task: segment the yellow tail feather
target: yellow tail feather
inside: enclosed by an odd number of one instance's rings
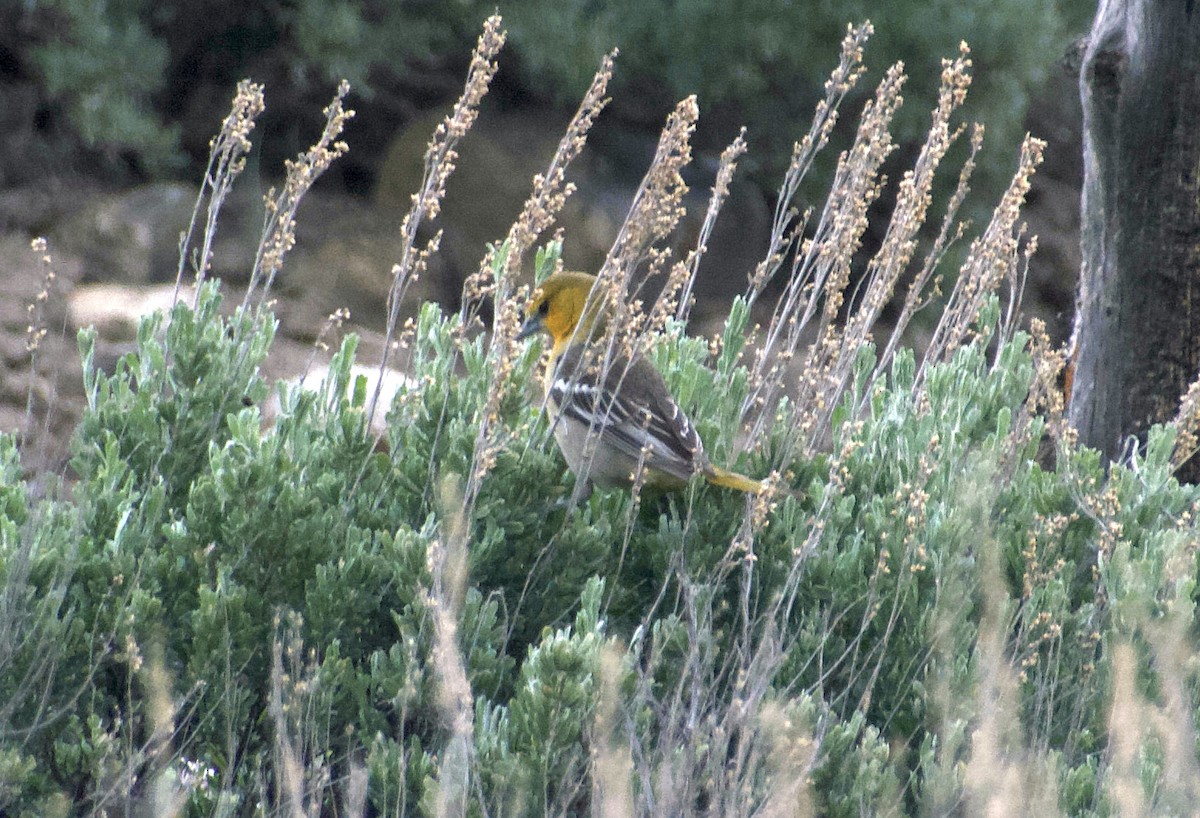
[[[703,474],[708,483],[718,486],[748,493],[760,493],[763,489],[762,482],[716,466],[710,466]]]

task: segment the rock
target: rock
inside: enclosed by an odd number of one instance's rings
[[[400,389],[414,389],[418,382],[400,371],[388,368],[384,370],[381,378],[379,367],[354,364],[350,370],[350,377],[346,387],[346,397],[352,395],[360,378],[365,382],[366,405],[369,406],[378,385],[380,392],[376,410],[370,420],[368,427],[372,435],[378,437],[384,435],[387,430],[386,415]],[[306,373],[284,380],[283,385],[289,388],[299,387],[312,392],[318,392],[322,390],[330,376],[330,368],[326,363],[314,367]],[[273,423],[283,411],[278,391],[274,391],[263,411],[265,421]]]
[[[29,184],[0,189],[0,235],[18,234],[35,235],[50,235],[58,224],[75,216],[88,206],[101,195],[95,184],[85,179],[72,178],[69,182],[57,177],[48,177]]]
[[[173,283],[140,287],[121,284],[90,284],[77,287],[68,297],[68,307],[71,324],[78,329],[94,327],[102,340],[117,342],[136,340],[138,326],[142,318],[158,311],[168,314],[176,302],[176,289]],[[190,302],[195,294],[193,288],[185,287],[178,291],[179,298]]]
[[[178,273],[180,235],[189,224],[198,193],[194,186],[176,182],[160,182],[141,186],[123,193],[102,197],[78,214],[62,223],[56,232],[57,242],[83,258],[86,281],[93,282],[140,284],[174,282]],[[256,223],[261,224],[261,207],[244,179],[222,208],[213,247],[211,274],[228,281],[245,281],[252,267],[258,238]],[[203,229],[203,211],[194,238],[194,246],[199,246]]]
[[[339,308],[349,308],[354,324],[379,329],[386,323],[387,297],[392,280],[391,269],[399,258],[400,245],[399,220],[352,197],[313,193],[302,203],[298,216],[297,245],[286,262],[277,289],[281,296],[278,312],[285,332],[291,337],[310,340],[318,335],[330,314]],[[436,274],[430,274],[409,289],[411,303],[437,298],[439,294],[435,288]],[[406,310],[405,315],[414,313],[416,308]]]
[[[141,284],[173,278],[177,264],[179,235],[188,222],[196,196],[187,186],[175,183],[156,183],[102,199],[70,221],[59,231],[62,241],[84,257],[86,280]]]

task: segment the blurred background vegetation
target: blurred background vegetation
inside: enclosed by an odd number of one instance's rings
[[[360,114],[347,136],[354,151],[339,171],[348,190],[365,190],[373,180],[390,135],[406,122],[453,99],[480,21],[497,7],[493,0],[361,0],[218,3],[142,0],[11,0],[0,4],[0,94],[6,102],[0,185],[26,182],[67,165],[127,181],[201,172],[208,142],[238,79],[248,76],[268,86],[266,133],[269,164],[308,145],[312,116],[342,76],[352,81]],[[610,119],[624,128],[656,133],[672,101],[695,92],[704,110],[697,145],[719,151],[745,123],[759,176],[772,180],[809,115],[847,22],[870,18],[878,31],[867,56],[875,77],[896,60],[905,60],[912,75],[900,136],[917,139],[924,133],[941,57],[955,54],[960,40],[969,40],[978,72],[966,116],[987,123],[990,146],[983,163],[986,179],[996,179],[1010,168],[1029,101],[1073,39],[1084,32],[1095,5],[1085,0],[807,0],[756,0],[735,4],[714,0],[644,3],[637,0],[527,0],[499,5],[511,35],[495,96],[503,106],[573,108],[604,53],[621,48]]]

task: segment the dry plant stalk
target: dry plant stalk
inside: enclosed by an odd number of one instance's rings
[[[899,93],[905,79],[900,64],[891,68],[863,112],[852,148],[841,155],[833,185],[811,239],[801,239],[809,218],[800,219],[792,208],[785,219],[777,215],[768,256],[752,280],[751,296],[782,268],[788,254],[793,257],[787,281],[750,371],[751,390],[743,404],[743,415],[753,410],[760,414],[749,436],[756,439],[763,430],[766,418],[762,411],[774,405],[783,390],[783,376],[800,343],[802,333],[817,315],[821,297],[825,299],[822,324],[832,329],[832,320],[839,312],[849,278],[850,261],[866,226],[866,210],[883,189],[877,172],[883,160],[894,148],[888,128],[901,99]],[[827,94],[847,93],[862,75],[861,47],[871,30],[868,23],[858,30],[851,30],[843,44],[843,60],[827,88]],[[819,356],[818,347],[812,347],[804,370],[808,383],[801,381],[799,403],[803,407],[821,380],[812,365]],[[781,191],[781,200],[795,194],[802,153],[797,150]],[[801,433],[811,437],[811,432],[801,420]],[[839,85],[829,87],[838,78]]]
[[[881,545],[876,563],[868,582],[868,590],[856,637],[851,640],[854,647],[843,657],[850,672],[850,688],[857,688],[860,678],[866,678],[858,708],[865,711],[874,697],[877,683],[885,665],[885,653],[901,623],[904,587],[900,581],[893,584],[890,596],[880,593],[881,581],[892,572],[892,563],[897,563],[897,570],[912,576],[920,575],[929,568],[930,556],[924,544],[930,495],[926,489],[935,471],[938,459],[924,452],[918,458],[915,473],[896,488],[892,498],[897,517],[903,520],[903,536],[899,542],[886,542]],[[862,651],[863,637],[879,619],[886,620],[871,651]],[[928,443],[933,450],[939,445],[935,434]]]
[[[735,545],[716,569],[699,580],[690,576],[682,559],[676,560],[677,587],[682,599],[680,615],[687,628],[686,664],[671,689],[657,689],[654,673],[639,674],[635,700],[658,711],[662,732],[656,739],[657,748],[694,747],[704,750],[695,754],[670,753],[652,756],[650,750],[631,738],[638,775],[643,784],[639,798],[643,814],[688,814],[699,798],[708,802],[714,815],[758,815],[765,808],[805,802],[808,763],[819,758],[824,732],[822,724],[811,734],[798,725],[787,725],[782,734],[771,729],[779,726],[771,696],[778,691],[772,686],[793,635],[786,633],[800,575],[799,564],[821,538],[818,532],[797,549],[793,575],[769,612],[752,621],[743,599],[754,583],[755,556],[746,544]],[[732,569],[742,568],[742,632],[732,649],[716,655],[711,634],[714,623],[712,587],[725,584]],[[755,496],[749,515],[761,521],[770,513],[771,491]],[[752,780],[764,780],[768,795],[762,804],[745,784]],[[652,669],[664,661],[655,644],[644,666]],[[814,516],[814,530],[822,527],[826,518],[818,511]],[[717,692],[729,687],[728,700]]]
[[[811,792],[812,782],[809,777],[817,758],[818,745],[804,725],[795,723],[793,716],[787,709],[772,701],[764,704],[758,714],[759,728],[768,744],[766,760],[773,787],[761,809],[756,814],[766,818],[805,818],[816,814]]]
[[[838,119],[838,108],[866,71],[862,63],[864,46],[874,31],[871,22],[867,21],[857,27],[849,26],[842,42],[839,64],[824,85],[825,97],[817,104],[809,131],[802,139],[794,144],[790,162],[780,189],[766,257],[757,266],[749,281],[746,298],[753,305],[765,286],[781,268],[788,254],[803,234],[809,215],[801,216],[794,203],[800,185],[810,169],[816,154],[826,146]]]
[[[834,323],[840,310],[847,281],[844,271],[849,269],[849,256],[837,275],[827,279],[825,296],[824,331],[813,349],[818,351],[817,357],[811,356],[804,366],[804,373],[824,373],[824,379],[815,383],[809,408],[815,417],[816,429],[826,429],[840,396],[848,384],[859,349],[870,343],[872,330],[883,309],[893,296],[902,274],[908,269],[917,248],[919,231],[925,223],[932,198],[933,182],[942,159],[964,129],[951,130],[950,119],[964,101],[971,81],[969,51],[965,43],[960,43],[960,55],[955,60],[944,60],[938,102],[932,114],[932,124],[912,170],[907,171],[900,183],[895,206],[880,248],[868,264],[864,280],[859,286],[862,294],[851,307],[844,329]],[[805,452],[810,454],[820,438],[811,435]],[[865,222],[866,214],[864,210],[854,215]],[[876,375],[882,372],[882,357],[876,366]],[[904,325],[897,325],[894,336],[904,331]],[[855,236],[856,247],[860,233]]]
[[[904,331],[910,324],[914,315],[941,294],[941,275],[936,273],[948,249],[964,236],[967,224],[957,220],[957,215],[970,189],[970,181],[976,166],[977,155],[982,145],[984,130],[982,125],[975,123],[971,127],[970,154],[960,170],[955,189],[947,205],[939,232],[927,254],[921,268],[910,283],[895,327],[876,367],[876,377],[885,372],[891,363]]]
[[[1028,426],[1035,416],[1043,416],[1046,420],[1046,426],[1052,440],[1074,446],[1074,437],[1065,418],[1065,395],[1059,384],[1067,363],[1067,350],[1065,346],[1053,347],[1044,321],[1034,317],[1030,323],[1030,353],[1034,368],[1034,377],[1025,406],[1025,410],[1022,426]]]
[[[434,625],[434,641],[431,656],[437,679],[437,704],[449,736],[439,767],[436,812],[438,817],[466,816],[474,745],[473,697],[463,658],[459,646],[458,626],[467,584],[467,549],[469,530],[462,494],[457,479],[451,476],[442,481],[441,501],[443,526],[439,536],[430,542],[427,555],[432,581],[424,600]]]
[[[1191,632],[1193,625],[1190,600],[1175,599],[1172,611],[1163,619],[1148,622],[1147,633],[1156,660],[1154,664],[1160,675],[1161,704],[1147,704],[1150,722],[1156,732],[1163,751],[1163,768],[1159,787],[1177,807],[1194,808],[1200,801],[1200,766],[1196,757],[1197,724],[1192,692],[1195,650]],[[1196,543],[1191,539],[1173,561],[1179,564],[1177,572],[1167,571],[1169,581],[1177,588],[1184,585],[1196,558]]]
[[[1200,449],[1200,378],[1196,378],[1189,387],[1186,393],[1182,396],[1179,409],[1172,423],[1176,431],[1176,439],[1172,457],[1172,465],[1177,470]]]
[[[1127,642],[1114,645],[1112,662],[1113,670],[1112,702],[1109,721],[1109,768],[1105,778],[1106,788],[1117,809],[1117,814],[1124,816],[1144,816],[1149,814],[1138,769],[1137,759],[1145,737],[1144,703],[1137,689],[1136,675],[1139,663],[1134,650]]]
[[[686,211],[684,204],[688,189],[681,172],[691,161],[691,138],[700,113],[695,96],[690,96],[679,102],[668,117],[657,146],[655,155],[634,196],[625,220],[597,275],[598,281],[589,299],[605,298],[612,311],[604,340],[607,351],[605,364],[611,364],[613,350],[619,349],[623,354],[631,356],[646,348],[649,324],[643,299],[643,290],[647,282],[661,270],[670,256],[670,250],[656,246],[671,235]],[[672,303],[664,312],[674,313]]]
[[[635,814],[633,791],[633,764],[629,747],[616,741],[620,719],[622,660],[621,652],[611,643],[601,651],[599,664],[598,701],[593,722],[590,758],[593,814],[601,818],[624,818]]]
[[[147,755],[159,772],[153,784],[150,797],[153,803],[153,814],[158,818],[172,818],[182,813],[189,793],[188,788],[179,786],[166,768],[172,755],[172,742],[178,731],[177,723],[178,709],[172,696],[170,677],[163,663],[160,650],[153,650],[150,661],[143,670],[149,702],[148,713],[151,726],[151,736],[147,740]]]
[[[16,440],[27,463],[35,462],[48,463],[53,420],[58,409],[58,378],[42,370],[41,346],[48,333],[46,312],[52,296],[61,297],[54,261],[45,237],[36,237],[30,241],[31,251],[35,254],[41,273],[41,284],[32,301],[26,305],[27,318],[25,347],[29,364],[25,409],[22,427],[13,431]],[[40,412],[40,423],[35,422],[35,402]],[[67,328],[65,322],[59,330],[65,334]]]
[[[973,814],[1001,817],[1023,815],[1031,795],[1023,773],[1033,772],[1037,765],[1022,763],[1025,754],[1020,715],[1020,694],[1017,674],[1011,664],[1006,647],[1008,629],[1005,587],[999,551],[1000,543],[988,532],[975,552],[979,561],[979,587],[983,600],[983,610],[976,644],[979,660],[976,681],[974,727],[964,779],[965,794]],[[966,501],[977,509],[973,516],[985,521],[987,512],[984,488],[991,481],[982,479],[968,490],[975,495]]]
[[[534,175],[531,192],[503,242],[489,247],[477,271],[466,279],[463,290],[463,315],[465,324],[477,315],[478,308],[485,297],[493,296],[499,308],[510,302],[503,285],[510,282],[521,267],[525,255],[541,235],[554,225],[567,199],[577,190],[575,184],[566,181],[566,172],[571,162],[582,152],[594,122],[610,101],[606,90],[611,80],[618,51],[614,49],[602,59],[601,64],[567,128],[545,173]],[[506,254],[498,275],[492,274],[498,247],[504,247]],[[497,327],[505,326],[498,320]]]
[[[305,787],[302,755],[294,743],[290,733],[286,711],[286,687],[289,680],[283,669],[282,648],[281,641],[277,637],[273,645],[272,657],[271,694],[269,709],[275,728],[275,767],[280,793],[280,797],[290,818],[306,818],[303,794]]]
[[[699,635],[711,621],[711,609],[696,591],[696,584],[688,574],[683,560],[677,559],[676,566],[682,603],[681,616],[687,628],[688,647],[683,672],[677,674],[675,684],[664,690],[658,689],[654,674],[639,668],[637,680],[636,701],[652,704],[661,715],[662,732],[650,746],[639,741],[636,733],[630,736],[632,752],[641,788],[637,791],[642,815],[684,815],[696,803],[703,783],[699,777],[709,770],[696,770],[704,765],[704,758],[688,758],[674,752],[662,753],[657,748],[686,746],[701,736],[715,738],[713,687],[705,685],[703,670],[714,662],[711,640],[702,640]],[[665,661],[661,643],[651,638],[644,668],[656,668]],[[727,736],[720,736],[721,741],[711,744],[709,754],[719,756],[726,748]],[[641,652],[635,644],[634,655]]]
[[[421,249],[416,248],[418,229],[426,219],[437,219],[447,182],[456,167],[458,144],[477,120],[479,107],[498,68],[497,58],[508,34],[501,28],[502,20],[498,14],[487,19],[472,55],[464,90],[450,112],[437,127],[427,147],[424,159],[425,168],[420,188],[412,197],[412,206],[402,221],[400,229],[402,240],[399,260],[391,269],[392,282],[388,294],[388,315],[385,332],[385,344],[379,365],[380,375],[367,407],[368,423],[374,417],[382,387],[383,378],[393,348],[400,310],[409,286],[424,272],[432,255],[436,253],[440,242],[440,231]]]
[[[1109,773],[1105,784],[1121,815],[1191,814],[1200,800],[1200,765],[1196,757],[1197,725],[1194,697],[1195,668],[1194,605],[1189,577],[1193,577],[1199,545],[1194,532],[1192,512],[1185,512],[1162,545],[1159,588],[1142,590],[1143,598],[1130,600],[1128,593],[1117,618],[1119,630],[1110,662],[1112,680],[1109,725]],[[1147,794],[1147,770],[1155,772],[1154,788]],[[1118,546],[1133,552],[1138,549],[1127,539]],[[1148,686],[1145,673],[1155,680]]]
[[[249,138],[257,118],[265,108],[263,85],[242,79],[238,84],[230,112],[223,121],[219,132],[210,142],[210,155],[203,182],[187,228],[180,236],[179,259],[173,302],[178,299],[190,248],[202,207],[205,211],[205,224],[199,249],[191,260],[197,294],[211,266],[212,244],[216,234],[218,216],[235,180],[245,168],[245,158],[253,146]]]
[[[301,635],[303,620],[299,613],[289,613],[286,627],[280,636],[281,623],[278,614],[275,621],[276,634],[272,646],[271,685],[267,709],[274,730],[273,763],[275,790],[272,797],[263,792],[263,804],[277,801],[283,813],[292,818],[307,818],[321,814],[321,805],[332,784],[330,769],[322,759],[328,736],[321,735],[315,720],[327,716],[319,711],[322,691],[319,678],[317,652],[311,648],[306,650]],[[260,776],[260,786],[266,791],[267,782]]]
[[[953,353],[971,339],[973,327],[984,305],[1006,279],[1015,283],[1018,278],[1018,259],[1025,228],[1019,222],[1021,210],[1035,171],[1041,163],[1045,142],[1027,135],[1022,145],[1017,170],[995,210],[991,221],[983,234],[974,240],[938,323],[919,371],[914,388],[920,389],[930,365],[948,360]]]
[[[895,206],[880,248],[868,265],[863,296],[855,306],[845,328],[842,357],[841,386],[845,384],[856,350],[870,340],[870,331],[894,294],[901,276],[908,268],[917,248],[919,231],[926,222],[935,175],[945,154],[964,130],[964,126],[951,130],[950,119],[965,100],[971,80],[969,50],[966,43],[960,43],[960,53],[957,59],[943,61],[938,103],[932,114],[932,124],[912,170],[907,171],[900,183]],[[898,337],[904,330],[910,311],[894,329],[893,338]],[[950,205],[951,212],[957,211],[958,190]],[[905,303],[916,295],[911,288]],[[960,176],[960,191],[965,185],[965,180]],[[964,167],[969,176],[969,165]]]
[[[338,137],[355,111],[345,109],[343,103],[351,87],[344,79],[330,104],[323,109],[325,124],[321,135],[310,149],[285,162],[286,175],[282,191],[278,193],[272,187],[264,197],[265,218],[253,268],[238,311],[245,313],[258,292],[258,313],[272,305],[267,298],[287,254],[295,244],[295,220],[300,201],[332,163],[349,149]],[[193,223],[208,189],[208,216],[198,268],[193,308],[198,307],[201,282],[210,262],[219,209],[235,179],[244,169],[246,152],[250,149],[249,134],[254,125],[254,117],[262,111],[262,87],[253,83],[241,82],[230,113],[213,145],[208,174],[193,214]],[[181,240],[181,263],[175,294],[177,299],[182,278],[183,261],[194,227],[190,227]],[[247,336],[240,336],[236,367],[243,367],[250,351]],[[211,423],[214,432],[222,417],[214,412]]]
[[[26,305],[27,319],[25,347],[30,359],[30,375],[26,398],[25,425],[24,435],[27,439],[32,432],[34,413],[34,398],[35,388],[38,378],[38,351],[48,331],[45,325],[45,310],[57,278],[47,241],[44,237],[35,237],[30,244],[31,250],[38,258],[38,263],[43,272],[41,287],[31,303]]]
[[[301,199],[334,161],[348,151],[348,145],[339,138],[347,121],[353,117],[356,112],[344,108],[343,102],[350,89],[349,83],[342,79],[334,98],[323,111],[326,121],[321,135],[315,144],[296,158],[285,162],[286,175],[283,189],[277,194],[273,187],[264,195],[265,216],[263,233],[242,305],[243,310],[247,307],[255,291],[261,287],[260,305],[265,301],[282,266],[284,259],[295,243],[295,218]]]
[[[489,349],[491,379],[474,446],[471,471],[465,494],[467,507],[472,508],[484,479],[494,465],[496,456],[505,442],[501,440],[499,407],[508,390],[517,386],[511,383],[511,374],[517,350],[516,336],[524,299],[514,297],[513,284],[525,255],[543,233],[553,226],[567,199],[575,190],[575,184],[566,181],[567,168],[583,149],[592,125],[608,102],[607,88],[612,76],[614,59],[618,53],[614,50],[603,59],[589,89],[572,119],[546,172],[534,176],[531,193],[503,243],[497,246],[490,246],[477,272],[468,278],[464,285],[463,327],[477,316],[478,308],[486,296],[493,297],[496,311]],[[499,246],[504,248],[505,255],[497,270],[496,253]]]
[[[37,254],[39,265],[43,271],[42,285],[32,302],[26,306],[28,321],[26,329],[26,350],[31,356],[35,355],[47,333],[47,329],[44,325],[44,312],[57,277],[53,267],[53,258],[49,252],[47,240],[43,237],[38,237],[31,240],[30,246],[33,253]]]
[[[746,129],[742,126],[737,137],[721,154],[704,221],[698,234],[695,247],[689,253],[687,258],[676,263],[666,288],[669,292],[674,285],[679,292],[668,299],[660,299],[659,307],[672,300],[676,301],[675,320],[686,323],[694,302],[692,292],[702,257],[707,250],[707,245],[719,213],[730,193],[730,186],[740,158],[746,153],[748,148],[745,138]],[[665,309],[656,309],[650,325],[657,332],[665,323],[667,313]],[[673,285],[676,280],[685,283]]]
[[[867,211],[881,193],[886,180],[879,176],[880,165],[895,148],[890,132],[891,122],[902,101],[900,94],[905,78],[901,63],[889,70],[862,112],[853,146],[840,157],[833,184],[813,236],[799,243],[785,289],[751,370],[751,391],[743,406],[761,413],[749,436],[757,438],[765,426],[762,410],[774,406],[783,390],[783,377],[800,344],[803,333],[815,319],[818,340],[811,345],[801,365],[795,400],[800,410],[792,434],[801,438],[804,453],[810,454],[819,440],[820,419],[832,411],[847,356],[852,360],[857,351],[844,348],[836,321],[842,309],[850,279],[851,262],[868,224]]]

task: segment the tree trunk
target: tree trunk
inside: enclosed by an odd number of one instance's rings
[[[1082,267],[1073,336],[1074,364],[1068,416],[1084,444],[1098,449],[1110,459],[1117,459],[1130,435],[1143,439],[1150,425],[1174,418],[1180,398],[1200,370],[1200,11],[1195,0],[1101,0],[1086,49],[1081,77],[1084,124],[1084,185],[1082,207]]]

